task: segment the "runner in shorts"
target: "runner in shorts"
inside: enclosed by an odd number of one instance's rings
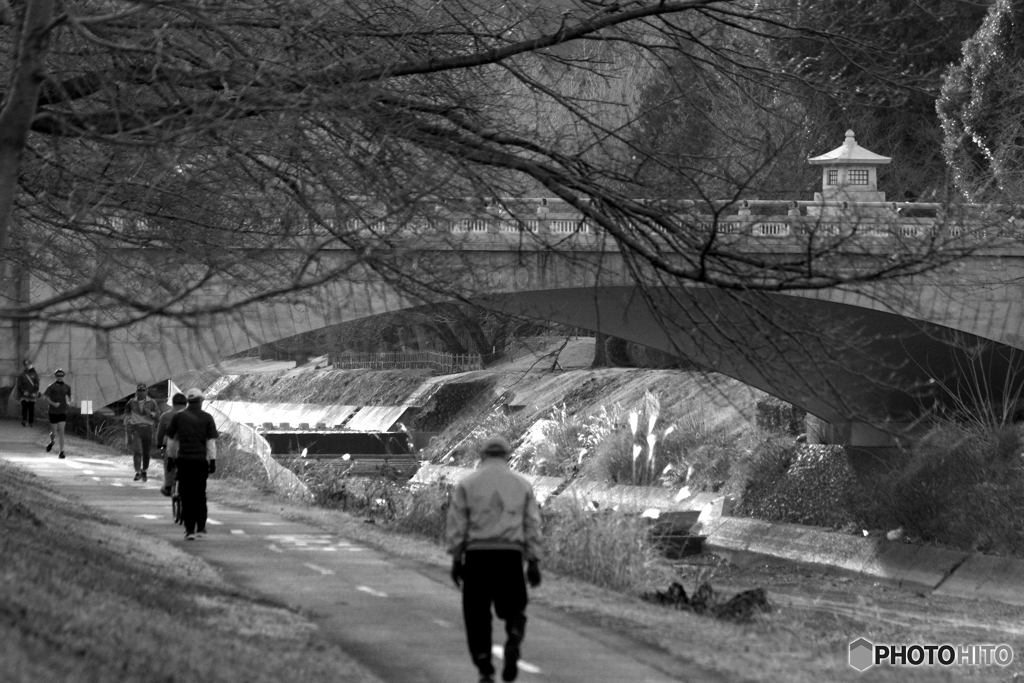
[[[50,440],[46,448],[46,452],[51,452],[55,442],[55,435],[59,446],[59,459],[65,458],[65,427],[69,402],[71,398],[71,388],[64,382],[65,372],[59,368],[54,373],[55,381],[49,385],[43,393],[48,405],[48,415],[51,426]]]

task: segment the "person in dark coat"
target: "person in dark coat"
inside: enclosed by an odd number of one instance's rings
[[[216,472],[216,441],[218,434],[213,416],[202,410],[203,392],[196,388],[186,391],[187,408],[172,416],[165,433],[167,441],[167,456],[173,458],[177,473],[178,489],[182,505],[182,517],[185,528],[185,540],[191,541],[206,535],[207,512],[206,489],[208,476]]]
[[[40,382],[38,373],[30,361],[23,360],[24,369],[17,379],[16,386],[19,400],[22,406],[22,415],[21,422],[22,426],[34,426],[34,420],[35,404],[40,395]]]

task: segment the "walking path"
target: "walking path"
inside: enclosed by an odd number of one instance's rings
[[[184,542],[182,528],[172,523],[169,499],[159,495],[160,477],[154,476],[148,483],[134,482],[132,469],[111,459],[80,454],[101,452],[104,447],[70,438],[65,461],[45,452],[46,428],[24,429],[16,421],[0,420],[0,456],[49,480],[55,487],[102,511],[109,518],[184,548],[219,569],[227,579],[311,615],[324,634],[383,680],[396,683],[447,683],[477,680],[466,650],[458,592],[442,576],[429,576],[384,553],[312,526],[287,520],[277,515],[234,508],[210,499],[208,538]],[[664,683],[689,680],[725,681],[724,676],[693,664],[679,663],[630,640],[533,604],[531,610],[519,680],[560,682],[627,681],[641,683]],[[495,622],[495,640],[504,640],[500,622]],[[495,646],[495,661],[500,671],[500,647]]]

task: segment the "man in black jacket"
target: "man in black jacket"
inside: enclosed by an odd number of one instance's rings
[[[165,433],[168,445],[167,456],[173,458],[177,469],[178,489],[182,505],[182,517],[185,528],[185,540],[195,540],[197,536],[205,536],[207,517],[206,486],[208,475],[216,472],[216,441],[218,434],[213,417],[201,409],[204,396],[201,390],[194,388],[186,392],[187,408],[173,415]]]

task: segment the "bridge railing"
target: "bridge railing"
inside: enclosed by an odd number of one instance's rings
[[[652,210],[650,221],[638,214],[635,219],[653,230],[693,229],[715,234],[767,238],[820,237],[824,236],[902,239],[925,239],[936,236],[986,239],[1005,234],[1016,234],[1013,215],[1024,215],[1024,207],[914,202],[869,202],[766,200],[751,199],[702,201],[682,200],[637,200],[637,213],[642,215],[644,206]],[[601,237],[604,230],[598,220],[584,215],[577,207],[559,199],[524,198],[493,201],[485,204],[472,200],[440,204],[432,209],[432,217],[422,216],[395,223],[393,218],[374,218],[369,207],[364,217],[344,219],[348,230],[365,231],[370,235],[429,237],[433,235],[457,235],[471,242],[510,235],[556,236],[580,236],[584,241]],[[667,228],[654,220],[655,215],[675,225]]]
[[[938,236],[986,239],[999,235],[1015,233],[1012,222],[1005,221],[969,222],[942,217],[903,217],[896,214],[885,216],[872,215],[858,216],[828,217],[786,215],[770,216],[736,215],[716,217],[694,214],[679,214],[673,217],[677,225],[709,234],[743,236],[757,238],[830,237],[850,236],[870,238],[907,239],[923,239]],[[603,229],[581,216],[574,219],[536,219],[528,221],[490,220],[471,221],[476,227],[469,229],[457,225],[460,221],[449,222],[447,229],[450,233],[481,236],[514,233],[530,233],[538,236],[551,235],[576,235],[593,238],[601,234]],[[446,229],[442,221],[441,230]]]
[[[414,352],[329,353],[329,364],[338,369],[366,369],[385,370],[430,369],[442,374],[452,374],[483,369],[483,360],[479,354],[453,354],[445,352],[427,351],[418,351]]]

